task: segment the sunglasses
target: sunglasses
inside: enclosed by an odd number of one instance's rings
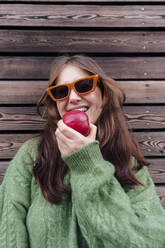
[[[86,77],[75,81],[69,84],[63,84],[52,86],[46,89],[46,93],[50,96],[53,101],[59,101],[67,99],[69,96],[72,88],[74,88],[74,89],[78,95],[84,95],[88,94],[96,89],[96,87],[98,80],[98,75],[92,75],[87,77]]]

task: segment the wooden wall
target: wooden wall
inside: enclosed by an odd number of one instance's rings
[[[6,0],[0,2],[0,133],[0,172],[1,182],[9,162],[23,142],[43,128],[44,122],[37,116],[35,104],[43,90],[47,87],[50,64],[54,57],[65,52],[74,53],[84,53],[96,59],[109,75],[115,79],[125,91],[127,96],[127,101],[124,108],[127,117],[133,128],[144,154],[152,164],[149,169],[162,204],[165,208],[165,1],[142,0],[127,0],[123,1],[101,0],[90,1],[82,0],[77,1],[31,0]]]

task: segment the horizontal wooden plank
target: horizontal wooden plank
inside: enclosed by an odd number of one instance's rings
[[[15,130],[19,131],[20,130],[38,130],[43,129],[45,122],[44,120],[40,118],[38,114],[37,115],[36,107],[15,107],[9,106],[11,107],[5,106],[7,107],[0,107],[0,130],[6,131],[11,130],[9,131]],[[139,129],[165,129],[165,106],[124,106],[124,112],[130,126],[134,129],[138,128]]]
[[[148,160],[150,163],[149,168],[148,166],[150,174],[154,182],[155,183],[159,184],[160,183],[165,183],[165,160],[164,158],[162,159],[148,159]]]
[[[135,134],[136,139],[137,139],[142,150],[144,155],[147,156],[158,156],[165,155],[165,132],[134,132]]]
[[[4,134],[0,134],[0,159],[9,159],[13,157],[15,155],[19,148],[25,141],[34,136],[34,134]]]
[[[165,32],[130,32],[126,31],[120,32],[108,31],[104,31],[64,30],[0,30],[1,35],[0,44],[0,52],[36,52],[42,53],[53,52],[68,52],[68,51],[77,53],[82,52],[90,51],[92,53],[106,53],[124,53],[139,52],[143,53],[148,52],[154,53],[155,52],[165,52]]]
[[[33,80],[27,81],[19,81],[15,80],[11,81],[3,81],[3,79],[0,83],[0,104],[36,104],[42,94],[48,86],[48,81],[41,80],[37,81]],[[143,80],[135,81],[127,81],[116,81],[119,85],[124,91],[126,95],[126,103],[130,104],[141,103],[145,104],[146,103],[165,103],[165,81],[141,81]]]
[[[122,89],[123,89],[126,95],[127,99],[127,103],[164,103],[165,101],[165,90],[164,92],[165,82],[163,81],[117,81]]]
[[[44,120],[37,114],[36,107],[13,107],[9,106],[11,107],[0,107],[0,130],[6,131],[9,130],[18,130],[16,131],[25,130],[39,130],[43,129],[45,124],[45,120]]]
[[[161,79],[165,78],[165,57],[136,57],[138,56],[132,57],[115,57],[111,56],[107,57],[97,57],[91,56],[104,70],[108,75],[115,79]],[[52,62],[55,57],[43,56],[0,56],[0,63],[1,67],[0,74],[0,79],[44,79],[48,80],[50,68]]]
[[[40,4],[42,5],[26,4],[0,4],[0,20],[1,26],[24,26],[57,27],[125,27],[165,27],[164,17],[165,11],[165,6],[163,5],[117,5],[80,5],[59,5],[53,4],[48,5]]]
[[[161,158],[161,157],[165,155],[165,132],[134,132],[134,134],[139,143],[143,153],[146,156],[157,156]],[[14,156],[14,155],[20,146],[23,142],[31,137],[32,137],[36,134],[32,134],[28,133],[29,134],[1,134],[0,137],[0,159],[8,159]]]
[[[165,128],[165,106],[124,106],[124,112],[129,124],[135,129],[136,128],[141,129],[146,129],[146,130],[151,128],[154,129],[154,128],[158,129]]]
[[[42,80],[40,81],[0,81],[0,89],[1,87],[0,96],[0,104],[36,104],[39,99],[44,92],[45,90],[48,86],[48,81],[44,81]]]

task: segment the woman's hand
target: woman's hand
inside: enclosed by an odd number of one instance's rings
[[[81,134],[73,129],[69,127],[61,120],[57,123],[57,125],[58,127],[55,132],[56,137],[58,145],[60,151],[62,156],[71,154],[72,153],[76,151],[81,149],[84,146],[94,141],[95,141],[96,137],[97,127],[94,125],[90,123],[90,132],[88,136],[86,136],[86,137]]]

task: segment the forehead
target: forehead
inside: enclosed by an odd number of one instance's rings
[[[82,78],[85,77],[86,77],[90,74],[88,72],[82,69],[77,66],[69,64],[64,67],[64,68],[60,73],[56,80],[56,85],[67,83],[72,83],[72,82]]]

